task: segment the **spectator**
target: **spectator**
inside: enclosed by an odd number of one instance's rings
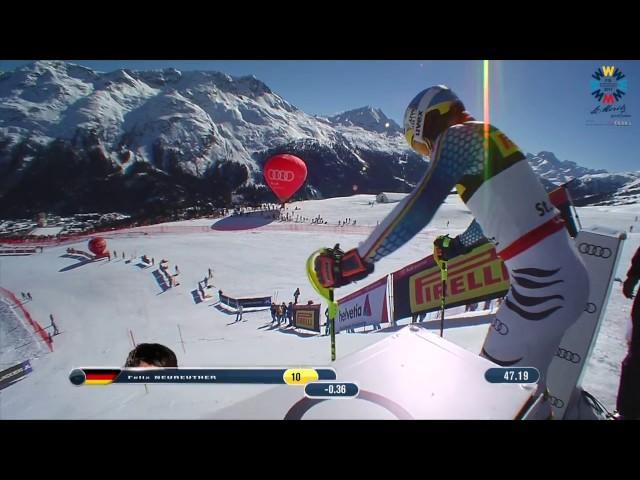
[[[32,300],[32,296],[31,296],[30,292],[27,292],[27,296],[30,301]]]
[[[296,304],[296,306],[298,302],[298,298],[300,295],[300,291],[297,287],[293,295],[294,297],[294,304]]]
[[[273,301],[271,304],[270,311],[272,319],[272,324],[275,323],[277,314],[277,308],[275,303]]]
[[[243,311],[243,307],[241,303],[237,301],[236,302],[236,310],[237,308],[236,322],[238,322],[242,320]]]
[[[288,324],[289,326],[293,326],[293,313],[294,307],[293,302],[289,302],[288,306],[287,307],[287,316]]]
[[[282,322],[284,325],[287,313],[287,307],[285,302],[283,301],[281,305],[280,306],[280,317],[278,321],[279,325]]]

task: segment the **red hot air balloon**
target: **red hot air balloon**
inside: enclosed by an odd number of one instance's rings
[[[107,249],[107,243],[105,239],[101,237],[94,237],[89,241],[88,246],[89,250],[96,256],[102,256],[106,255]]]
[[[264,175],[266,182],[282,203],[286,202],[305,182],[307,174],[307,169],[305,163],[299,158],[293,155],[287,154],[279,154],[269,158],[264,167]]]

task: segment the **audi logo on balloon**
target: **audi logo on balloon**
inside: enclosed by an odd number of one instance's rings
[[[575,364],[579,363],[581,359],[581,356],[577,353],[561,348],[559,348],[556,354],[559,358],[563,359]]]
[[[492,327],[496,330],[498,334],[503,335],[503,336],[508,334],[509,333],[509,329],[507,325],[502,322],[497,318],[491,323]]]
[[[295,194],[305,182],[307,175],[307,169],[305,163],[299,158],[293,155],[285,154],[279,154],[269,158],[265,164],[263,173],[267,184],[282,203],[286,202],[289,198]]]
[[[586,306],[584,311],[591,314],[596,312],[597,308],[595,304],[590,302],[586,304]]]
[[[579,252],[583,254],[600,258],[609,258],[612,254],[612,250],[607,247],[603,247],[599,245],[595,245],[586,243],[581,243],[578,248]]]
[[[280,181],[289,182],[294,181],[295,175],[292,171],[282,170],[270,170],[268,173],[268,179],[275,181]]]

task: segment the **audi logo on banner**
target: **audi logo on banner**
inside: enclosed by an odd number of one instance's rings
[[[277,170],[273,169],[268,171],[268,176],[270,180],[279,181],[289,182],[293,181],[294,177],[295,176],[293,172],[286,170]]]
[[[502,322],[497,318],[495,318],[491,325],[496,330],[498,334],[502,335],[506,335],[509,333],[509,329],[507,325]]]
[[[549,395],[548,398],[551,405],[557,408],[563,408],[565,404],[564,401],[559,398]]]
[[[581,359],[581,356],[577,353],[561,348],[559,348],[556,354],[559,358],[563,359],[575,364],[579,363]]]
[[[595,313],[597,309],[596,305],[593,303],[589,302],[589,304],[588,302],[584,311],[591,314]]]
[[[579,252],[586,255],[602,258],[609,258],[612,254],[611,249],[597,245],[590,244],[586,243],[581,243],[578,248]]]

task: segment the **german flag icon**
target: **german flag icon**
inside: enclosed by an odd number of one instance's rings
[[[119,369],[74,369],[69,376],[71,383],[77,386],[84,385],[107,385],[113,382],[119,374],[121,370]]]

